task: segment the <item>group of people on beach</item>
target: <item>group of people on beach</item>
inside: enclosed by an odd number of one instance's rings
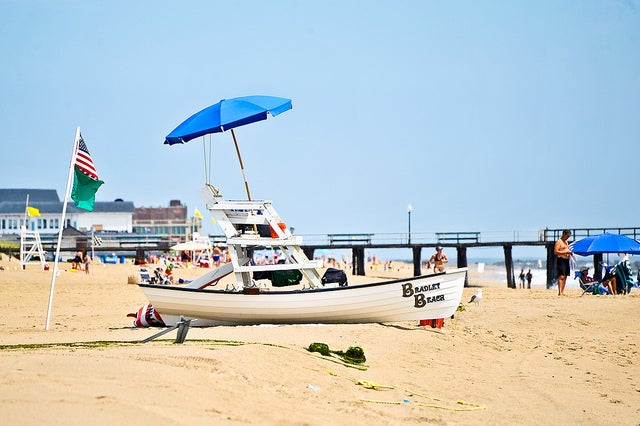
[[[533,275],[530,268],[526,274],[525,273],[523,268],[522,268],[519,275],[519,288],[523,289],[525,288],[531,289],[531,283],[533,276]],[[525,286],[525,280],[526,282],[526,287]]]
[[[633,284],[632,272],[628,256],[625,256],[615,267],[607,268],[602,280],[598,281],[589,276],[589,268],[585,266],[580,269],[580,279],[584,285],[590,285],[597,290],[596,294],[624,294],[629,291]],[[561,236],[556,242],[554,246],[554,253],[556,257],[558,278],[558,296],[565,296],[566,279],[570,275],[572,252],[568,242],[572,232],[568,229],[564,229]],[[640,279],[640,270],[637,277]]]
[[[91,258],[88,254],[78,250],[72,261],[72,269],[79,271],[83,271],[87,274],[89,274],[89,267],[91,262]]]

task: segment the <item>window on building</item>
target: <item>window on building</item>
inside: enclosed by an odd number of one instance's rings
[[[175,235],[184,235],[185,233],[186,227],[182,226],[176,226],[172,227],[172,234]]]

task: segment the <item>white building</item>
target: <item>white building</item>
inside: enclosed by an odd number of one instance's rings
[[[26,224],[28,229],[39,231],[41,235],[52,234],[58,234],[60,227],[60,221],[63,205],[54,189],[0,189],[0,235],[13,234],[19,234],[22,225]],[[75,207],[72,201],[68,202],[65,218],[66,226],[71,226],[83,232],[96,231],[119,232],[126,232],[131,233],[133,229],[133,222],[134,206],[133,202],[118,199],[112,202],[96,201],[92,212]],[[40,216],[29,217],[25,215],[26,209],[27,193],[29,197],[29,207],[38,208]]]

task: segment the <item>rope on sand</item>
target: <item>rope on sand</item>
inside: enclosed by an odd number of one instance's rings
[[[381,385],[375,382],[365,380],[361,380],[355,381],[354,379],[354,382],[358,385],[360,385],[368,389],[378,390],[379,389],[394,389],[395,387],[396,386]]]
[[[488,409],[485,405],[467,402],[462,400],[455,401],[460,406],[454,406],[454,407],[436,404],[412,401],[412,403],[419,406],[437,409],[453,411],[473,411],[484,410]],[[376,382],[365,380],[357,380],[352,378],[348,378],[356,384],[372,390],[389,389],[395,389],[395,386],[382,385]],[[371,403],[393,405],[400,405],[411,402],[407,399],[402,401],[382,400],[362,398],[359,401]],[[410,396],[415,396],[439,402],[443,402],[442,400],[407,389],[405,389],[405,393]],[[333,376],[338,376],[338,374],[331,370],[327,369],[327,373]]]
[[[444,410],[455,411],[470,411],[485,410],[488,408],[484,405],[457,400],[456,403],[464,407],[453,407],[442,405],[413,401],[412,403],[419,406]],[[393,405],[400,405],[411,402],[407,399],[401,401],[379,400],[361,398],[360,401],[363,402]],[[417,396],[435,401],[441,402],[440,399],[432,397],[405,389],[406,393],[411,396]],[[375,387],[371,387],[372,390],[382,386],[372,382],[364,381],[357,382],[357,384],[375,385]],[[390,389],[394,387],[386,387]]]
[[[393,401],[377,400],[361,398],[360,401],[365,402],[382,404],[399,405],[403,404],[403,402],[397,401]]]
[[[467,411],[486,410],[487,408],[486,406],[477,404],[467,403],[463,401],[457,401],[457,405],[458,404],[468,405],[460,408],[456,407],[450,407],[433,404],[429,404],[417,402],[413,403],[420,406],[445,410],[456,411]]]
[[[416,405],[439,409],[449,410],[454,411],[467,411],[486,410],[487,408],[485,405],[472,403],[459,400],[456,403],[465,407],[449,407],[441,405],[434,404],[430,404],[418,402],[414,402]],[[405,392],[410,395],[413,395],[440,402],[442,401],[440,399],[421,394],[407,389],[405,389]]]

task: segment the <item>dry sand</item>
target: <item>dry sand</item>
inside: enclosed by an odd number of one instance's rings
[[[447,319],[442,330],[420,327],[414,322],[356,325],[226,326],[191,329],[184,344],[174,344],[175,331],[147,344],[134,343],[154,334],[159,329],[135,329],[126,315],[147,302],[136,285],[127,284],[127,277],[138,270],[132,265],[94,265],[90,274],[62,272],[56,282],[50,331],[44,331],[51,276],[35,264],[25,271],[13,270],[17,262],[5,262],[0,275],[0,405],[3,424],[117,424],[136,422],[147,424],[240,424],[245,425],[404,424],[640,424],[640,346],[639,325],[640,293],[627,296],[583,296],[576,289],[560,299],[551,289],[511,290],[483,281],[483,300],[479,306],[469,305],[452,320]],[[353,368],[305,349],[313,342],[327,343],[333,351],[362,346],[367,359],[364,369]],[[469,287],[464,290],[464,303],[476,290],[472,272]],[[178,270],[176,275],[189,280],[202,271]],[[392,273],[406,277],[412,269],[404,264]],[[393,388],[369,389],[357,381],[370,382]],[[350,282],[358,282],[363,277],[350,277]]]

